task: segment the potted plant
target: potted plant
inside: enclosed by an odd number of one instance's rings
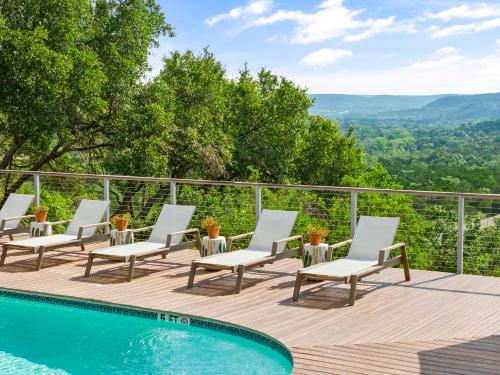
[[[218,238],[221,227],[219,221],[216,217],[208,216],[209,217],[205,217],[202,221],[202,226],[207,230],[209,238],[213,239]]]
[[[46,206],[36,206],[35,209],[34,215],[35,215],[36,222],[40,223],[44,223],[46,221],[48,212],[48,207]]]
[[[124,231],[128,228],[128,223],[131,217],[130,213],[121,213],[123,214],[118,214],[114,216],[113,215],[112,222],[118,231]]]
[[[309,240],[309,243],[313,246],[318,246],[321,242],[321,240],[327,236],[329,232],[328,229],[320,225],[316,224],[310,224],[307,228],[307,232]]]

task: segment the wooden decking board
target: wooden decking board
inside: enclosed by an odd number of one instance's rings
[[[468,374],[500,374],[500,338],[494,334],[500,333],[500,278],[411,270],[412,281],[405,283],[402,269],[390,269],[366,278],[359,283],[359,296],[354,307],[347,306],[348,286],[340,283],[305,283],[300,300],[294,304],[291,300],[295,274],[302,264],[299,260],[289,259],[249,271],[244,280],[242,294],[232,295],[235,277],[228,272],[198,272],[194,289],[186,289],[190,261],[198,255],[196,251],[186,250],[168,255],[166,260],[154,259],[136,263],[136,278],[130,283],[126,283],[127,269],[125,264],[96,260],[90,280],[83,278],[87,257],[86,252],[66,250],[59,252],[49,252],[45,268],[38,272],[34,271],[37,256],[29,252],[13,252],[7,256],[6,265],[0,268],[0,287],[63,295],[202,316],[242,325],[271,335],[289,347],[294,358],[295,374]],[[89,246],[89,248],[99,247],[103,244]]]

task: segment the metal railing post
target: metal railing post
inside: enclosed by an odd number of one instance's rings
[[[351,191],[351,206],[350,204],[351,210],[351,217],[350,219],[351,223],[351,238],[353,238],[356,230],[357,220],[357,192],[355,191]]]
[[[33,183],[35,199],[35,206],[40,206],[40,175],[38,174],[34,174],[33,177]]]
[[[260,186],[256,186],[255,189],[255,208],[256,222],[260,221],[259,220],[262,209],[262,199],[261,188]]]
[[[460,196],[458,199],[458,210],[457,233],[457,274],[463,274],[463,261],[464,239],[464,197]]]
[[[103,180],[103,198],[105,201],[109,201],[110,199],[110,182],[109,178],[105,177]],[[105,217],[105,221],[109,222],[110,220],[110,207],[108,206],[106,210]]]
[[[176,183],[174,182],[170,182],[170,204],[175,205],[176,205]]]

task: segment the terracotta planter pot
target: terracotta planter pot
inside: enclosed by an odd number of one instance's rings
[[[34,213],[36,221],[36,222],[40,223],[44,223],[46,221],[48,212],[36,212]]]
[[[221,227],[219,226],[214,226],[212,227],[208,227],[206,228],[208,233],[209,238],[213,239],[218,238]]]
[[[308,233],[309,243],[313,246],[317,246],[321,243],[322,235],[321,233],[314,232],[310,232]]]
[[[118,231],[123,231],[127,229],[128,225],[128,219],[115,219],[115,223]]]

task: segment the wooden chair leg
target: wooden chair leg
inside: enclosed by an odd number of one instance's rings
[[[349,305],[352,306],[354,305],[356,296],[356,292],[357,282],[358,278],[357,275],[352,275],[350,278],[350,283],[351,285],[350,290],[350,294]]]
[[[41,246],[38,252],[38,256],[37,265],[36,267],[37,271],[41,269],[44,255],[45,247],[43,246]]]
[[[2,252],[0,260],[0,266],[4,265],[4,264],[6,257],[8,249],[7,246],[3,245],[2,248]]]
[[[303,281],[303,277],[302,274],[298,273],[297,273],[295,285],[292,299],[293,301],[297,301],[299,299],[300,289]]]
[[[12,234],[7,235],[9,236],[10,241],[13,241],[14,239],[14,235]]]
[[[405,278],[406,281],[410,281],[410,271],[408,262],[406,246],[403,246],[401,250],[401,262],[403,266]]]
[[[85,251],[86,250],[85,245],[86,244],[81,244],[80,246],[82,251]]]
[[[93,254],[89,254],[89,256],[85,272],[85,277],[89,277],[90,276],[91,268],[92,268],[93,260],[94,259]]]
[[[160,254],[162,255],[162,259],[166,259],[167,255],[166,251],[165,253]]]
[[[135,265],[136,257],[132,255],[129,260],[130,263],[129,268],[127,281],[130,282],[131,282],[133,278],[134,270]]]
[[[189,277],[188,281],[187,288],[192,288],[194,283],[195,274],[196,274],[197,265],[194,263],[192,263]]]
[[[234,294],[239,294],[241,290],[243,275],[245,270],[245,266],[243,265],[239,265],[237,270],[238,274],[234,292],[236,293]]]

